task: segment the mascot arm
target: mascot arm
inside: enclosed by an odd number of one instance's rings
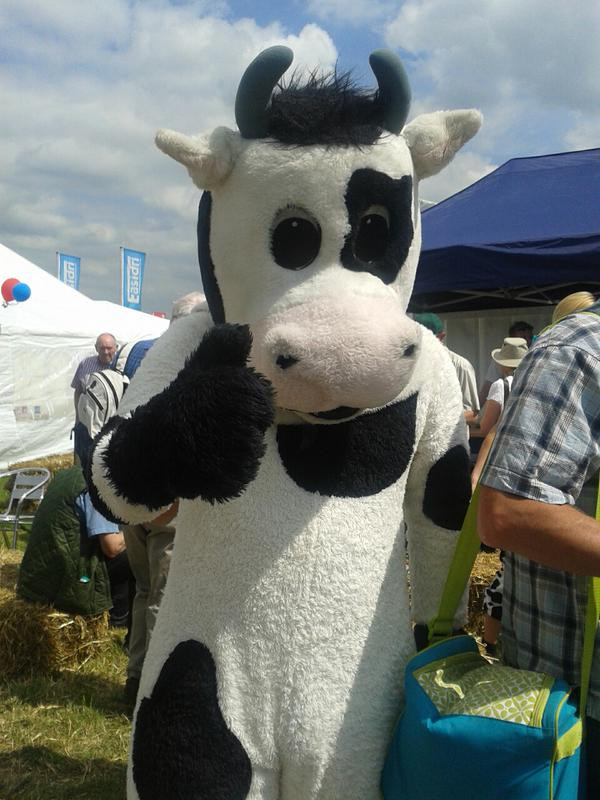
[[[463,519],[470,499],[471,489],[470,483],[467,428],[463,418],[462,398],[456,373],[445,351],[441,351],[436,360],[441,362],[429,371],[437,379],[428,383],[429,402],[424,403],[424,423],[408,478],[405,507],[411,590],[411,607],[418,647],[427,643],[418,641],[419,629],[436,615]],[[460,628],[466,620],[466,592],[455,618],[455,628]]]
[[[143,522],[158,516],[177,498],[199,498],[211,502],[221,502],[240,495],[255,476],[264,451],[264,435],[273,418],[272,390],[269,382],[246,365],[252,341],[247,326],[218,325],[192,338],[198,323],[191,315],[176,323],[150,351],[135,376],[116,417],[112,418],[96,438],[87,478],[93,501],[101,512],[113,519],[130,523]]]

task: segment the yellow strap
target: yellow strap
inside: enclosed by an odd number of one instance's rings
[[[469,578],[476,557],[480,547],[480,541],[477,530],[477,514],[480,488],[478,484],[472,497],[464,519],[438,609],[437,616],[429,622],[429,643],[452,635],[454,617]]]
[[[557,761],[569,757],[575,753],[582,743],[583,726],[580,718],[572,727],[556,741],[554,760]]]
[[[598,621],[600,614],[600,578],[590,577],[589,582],[582,654],[580,696],[580,714],[584,718],[589,689]],[[596,520],[600,522],[600,473],[596,509]]]

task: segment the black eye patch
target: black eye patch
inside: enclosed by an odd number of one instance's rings
[[[396,278],[402,265],[406,259],[414,234],[411,216],[412,200],[412,179],[410,175],[397,179],[372,169],[364,168],[355,171],[349,180],[345,199],[351,231],[346,238],[341,254],[341,261],[344,267],[351,270],[368,272],[378,277],[386,284],[392,283]]]

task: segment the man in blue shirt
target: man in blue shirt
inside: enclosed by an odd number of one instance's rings
[[[129,564],[124,535],[117,524],[107,520],[93,505],[87,491],[75,497],[75,505],[81,515],[88,538],[96,540],[103,555],[107,567],[111,590],[112,606],[110,613],[110,624],[114,627],[129,627],[129,617],[135,591],[135,582]],[[85,576],[80,576],[80,580],[85,580]]]
[[[485,544],[505,550],[505,577],[502,622],[503,659],[511,666],[550,673],[578,686],[589,576],[600,576],[600,523],[573,507],[585,482],[600,470],[600,302],[586,311],[565,318],[540,336],[517,369],[508,403],[483,475],[479,512],[479,532]],[[600,797],[600,645],[597,636],[587,709],[586,733],[589,797]]]
[[[18,592],[20,596],[30,601],[51,605],[61,611],[72,614],[93,615],[110,609],[110,624],[120,627],[128,624],[129,611],[135,586],[128,562],[123,534],[117,525],[104,518],[93,506],[87,491],[81,467],[75,465],[68,469],[58,471],[51,482],[36,512],[19,573]]]

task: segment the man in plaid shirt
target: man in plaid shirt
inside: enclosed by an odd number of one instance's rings
[[[543,671],[566,680],[571,686],[579,683],[588,580],[586,576],[600,576],[600,523],[573,507],[585,481],[600,470],[600,301],[585,312],[567,317],[539,337],[516,371],[511,394],[483,475],[479,511],[479,532],[484,543],[506,551],[502,627],[502,643],[505,662],[515,667]],[[600,797],[600,639],[597,635],[588,704],[586,734],[589,797]]]

